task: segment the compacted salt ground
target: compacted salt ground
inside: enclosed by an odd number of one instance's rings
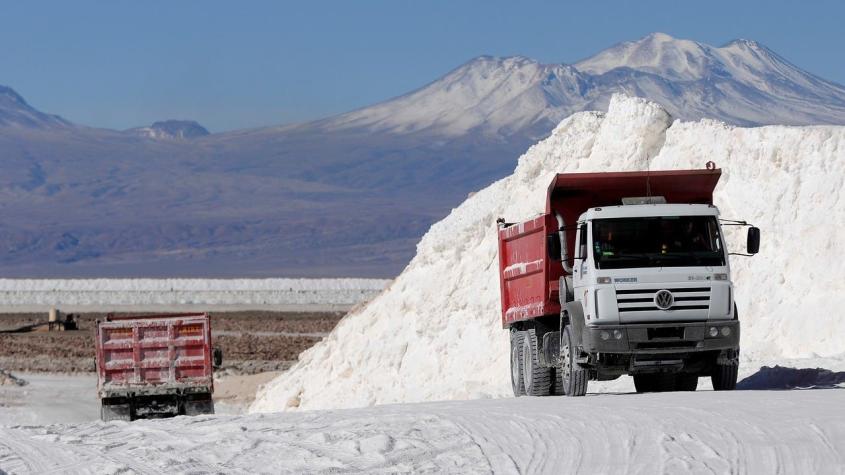
[[[274,473],[401,472],[466,473],[843,473],[845,467],[845,389],[588,395],[582,398],[557,397],[496,399],[378,406],[372,408],[233,416],[207,416],[148,421],[0,427],[0,468],[11,473]]]

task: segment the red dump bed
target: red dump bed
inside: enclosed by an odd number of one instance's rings
[[[713,191],[722,173],[719,169],[689,170],[559,174],[554,177],[548,189],[545,214],[520,224],[505,224],[499,228],[499,254],[502,318],[503,327],[507,327],[513,322],[560,313],[558,280],[565,273],[560,259],[550,258],[548,251],[548,236],[559,231],[557,216],[562,217],[571,266],[576,234],[575,225],[577,220],[588,208],[621,205],[623,197],[663,196],[667,203],[693,203],[712,204]]]
[[[179,314],[175,315],[161,315],[109,317],[104,321],[98,321],[96,329],[96,355],[100,397],[131,393],[146,394],[166,394],[192,389],[206,388],[210,393],[213,388],[213,377],[210,322],[208,314]]]

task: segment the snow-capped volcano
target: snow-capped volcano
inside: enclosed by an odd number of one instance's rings
[[[570,65],[544,65],[523,56],[501,58],[482,56],[467,63],[421,89],[387,102],[339,116],[327,122],[332,127],[360,127],[396,133],[422,132],[458,136],[475,131],[507,135],[528,131],[544,134],[565,115],[571,98],[577,98],[587,87],[582,74]]]
[[[576,111],[596,109],[605,110],[610,97],[617,92],[649,98],[661,104],[676,118],[694,120],[707,117],[747,126],[770,124],[806,125],[811,124],[845,124],[845,87],[819,78],[800,69],[758,43],[746,40],[735,40],[720,48],[693,41],[675,38],[662,33],[653,33],[639,40],[620,44],[574,64],[544,64],[521,56],[500,58],[485,56],[474,59],[421,89],[389,101],[336,117],[327,121],[330,128],[360,127],[375,131],[398,133],[424,132],[453,137],[473,132],[505,136],[525,134],[544,135],[561,119]]]

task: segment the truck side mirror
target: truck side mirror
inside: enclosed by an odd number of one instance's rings
[[[213,362],[213,367],[216,368],[220,368],[222,365],[223,357],[223,353],[221,349],[219,348],[214,348],[212,352]]]
[[[759,228],[753,226],[748,229],[747,238],[747,254],[755,254],[759,252],[760,240],[760,232]]]
[[[547,243],[548,257],[553,260],[561,260],[561,249],[560,240],[557,233],[547,235]]]

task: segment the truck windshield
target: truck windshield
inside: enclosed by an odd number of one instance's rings
[[[663,216],[661,217],[647,217],[604,219],[593,220],[593,250],[597,268],[604,269],[651,267],[718,266],[726,265],[717,220],[712,216]]]

